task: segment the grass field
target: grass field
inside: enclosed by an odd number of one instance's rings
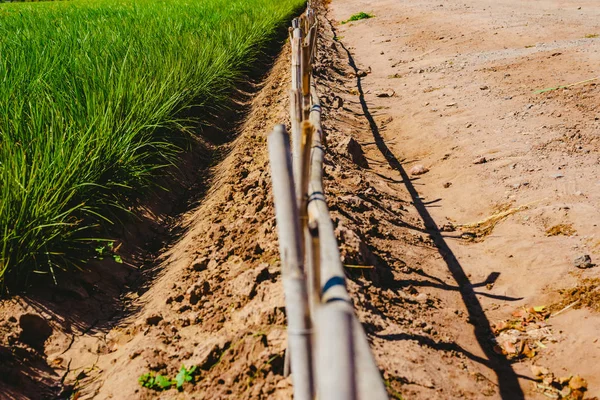
[[[182,122],[177,119],[190,105],[213,109],[225,104],[235,84],[282,24],[303,4],[301,0],[93,0],[60,2],[0,4],[0,285],[26,282],[32,273],[54,276],[57,270],[75,267],[85,247],[92,247],[97,225],[110,223],[111,209],[125,209],[127,194],[148,186],[157,169],[173,160],[177,150],[173,142],[173,127]]]

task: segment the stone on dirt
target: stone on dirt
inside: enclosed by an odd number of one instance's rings
[[[192,262],[191,266],[194,271],[202,271],[206,269],[209,261],[207,257],[199,257]]]
[[[189,303],[193,305],[197,304],[201,297],[206,294],[210,292],[210,285],[208,281],[202,281],[204,282],[199,282],[193,285],[188,289],[187,293],[189,296]]]
[[[535,365],[532,365],[531,368],[532,374],[537,377],[540,377],[549,373],[549,371],[547,368]]]
[[[415,176],[424,174],[428,172],[429,170],[428,168],[420,164],[417,164],[410,169],[410,174]]]
[[[574,262],[574,266],[581,269],[585,269],[590,268],[595,266],[595,264],[593,264],[590,256],[588,254],[575,258]]]
[[[152,326],[158,325],[158,324],[163,318],[161,315],[157,314],[152,314],[146,318],[146,324],[149,325],[154,325]]]
[[[587,381],[578,375],[574,375],[569,382],[569,387],[574,390],[586,389],[587,387]]]
[[[375,257],[366,244],[355,231],[340,224],[336,229],[335,233],[339,239],[340,251],[344,264],[363,265],[367,265],[374,266],[377,262]]]
[[[340,146],[344,154],[350,157],[355,164],[360,166],[364,168],[368,168],[369,166],[367,159],[366,159],[361,145],[354,139],[350,137],[343,140]]]
[[[416,301],[422,304],[423,304],[427,303],[428,299],[428,298],[427,294],[423,293],[420,294],[415,297]]]
[[[342,98],[338,96],[335,96],[332,102],[332,107],[336,109],[342,108],[344,104],[344,102]]]
[[[44,343],[52,334],[52,328],[46,320],[39,315],[30,313],[20,315],[19,324],[21,331],[19,337],[20,341],[35,348],[43,347]]]
[[[477,157],[473,162],[473,164],[482,164],[487,162],[487,160],[485,156],[479,156],[481,157]]]
[[[375,94],[376,96],[381,98],[392,97],[395,95],[395,91],[392,89],[383,89],[375,91]]]

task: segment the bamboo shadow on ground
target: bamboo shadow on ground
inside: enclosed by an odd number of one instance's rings
[[[494,336],[488,319],[465,271],[445,240],[435,221],[428,211],[426,205],[422,200],[402,164],[387,146],[369,109],[364,96],[361,79],[358,73],[358,68],[351,53],[341,42],[337,41],[347,54],[350,65],[356,73],[356,84],[363,113],[368,122],[377,147],[380,152],[386,159],[390,167],[399,173],[427,230],[439,253],[443,258],[450,272],[457,284],[460,294],[468,312],[469,319],[473,325],[475,337],[486,358],[485,364],[496,373],[501,398],[507,400],[515,400],[524,399],[524,394],[520,386],[517,375],[512,367],[510,361],[494,352],[492,342]]]

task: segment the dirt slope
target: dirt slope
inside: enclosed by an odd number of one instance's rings
[[[2,377],[0,381],[0,398],[67,398],[76,393],[79,399],[194,398],[255,398],[269,395],[277,389],[285,399],[291,392],[289,380],[282,377],[285,333],[282,290],[278,281],[278,257],[267,165],[265,134],[274,124],[287,121],[287,66],[290,52],[286,46],[253,101],[247,117],[227,157],[215,168],[208,192],[196,207],[179,218],[162,221],[159,212],[152,215],[157,222],[152,226],[140,226],[127,236],[143,248],[149,235],[141,230],[157,231],[165,239],[156,253],[145,253],[146,259],[137,259],[121,249],[126,264],[120,265],[109,260],[73,278],[73,285],[62,281],[59,289],[51,289],[47,295],[37,294],[16,296],[1,303]],[[194,384],[188,384],[182,393],[173,390],[162,393],[139,387],[138,377],[146,372],[159,373],[174,378],[183,363],[187,367],[198,366]],[[34,320],[31,332],[50,329],[44,346],[45,335],[24,341],[21,332],[28,326],[22,315],[40,315],[46,322]],[[144,262],[155,268],[144,275],[138,272],[149,267]]]

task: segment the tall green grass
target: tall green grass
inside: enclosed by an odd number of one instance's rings
[[[0,4],[0,284],[25,282],[32,272],[53,275],[57,270],[70,268],[79,257],[82,246],[88,246],[96,231],[93,226],[109,223],[110,207],[126,208],[126,194],[147,186],[156,169],[172,161],[177,149],[166,132],[181,122],[176,119],[191,105],[213,110],[225,103],[235,84],[283,22],[303,4],[301,0],[76,0],[66,2]]]

